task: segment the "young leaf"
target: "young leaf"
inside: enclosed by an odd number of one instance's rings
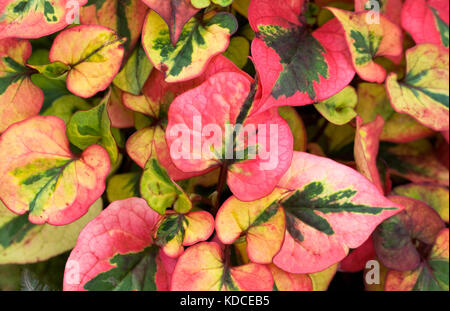
[[[21,215],[27,213],[30,221],[36,224],[42,224],[46,222],[53,225],[63,225],[73,222],[85,214],[89,208],[101,195],[105,188],[105,178],[109,172],[110,166],[107,152],[101,147],[97,145],[93,145],[83,151],[81,157],[77,157],[70,152],[69,143],[65,135],[66,128],[63,120],[56,117],[43,117],[37,116],[12,125],[0,138],[0,198],[11,211]]]
[[[294,157],[290,168],[279,183],[279,187],[289,190],[282,199],[280,203],[285,209],[286,217],[286,232],[283,246],[274,259],[274,264],[287,272],[296,273],[308,273],[320,271],[329,266],[342,260],[348,253],[349,248],[356,248],[365,242],[377,225],[385,219],[401,211],[401,206],[387,199],[379,193],[375,186],[362,176],[352,169],[325,158],[294,151]]]
[[[88,290],[168,290],[168,279],[157,250],[152,244],[152,237],[156,230],[160,217],[157,213],[150,209],[143,199],[137,198],[131,198],[112,203],[84,228],[79,236],[77,243],[69,257],[65,268],[63,290]]]
[[[94,95],[98,92],[106,89],[112,81],[114,77],[119,71],[124,53],[124,49],[122,45],[124,39],[119,38],[115,32],[103,26],[93,25],[81,25],[64,30],[58,35],[53,42],[49,57],[51,62],[62,62],[70,67],[67,77],[67,88],[73,93],[78,96],[86,98]]]
[[[199,10],[191,5],[190,0],[141,0],[154,11],[158,13],[168,26],[171,41],[173,45],[176,45],[182,32],[184,26]]]
[[[413,270],[419,267],[421,260],[420,249],[416,249],[418,244],[416,241],[429,245],[433,244],[439,232],[444,228],[444,224],[437,213],[423,202],[406,197],[396,196],[389,196],[391,200],[405,207],[403,211],[397,215],[383,222],[375,231],[373,237],[374,246],[377,256],[383,263],[386,267],[400,271]]]
[[[111,130],[111,124],[107,109],[107,104],[111,95],[111,91],[110,90],[98,105],[91,109],[84,111],[79,111],[74,114],[67,125],[67,135],[71,143],[82,150],[83,150],[94,144],[100,144],[107,150],[112,165],[116,163],[118,159],[118,149],[116,141]]]
[[[434,209],[441,216],[442,220],[448,223],[449,221],[449,190],[445,187],[437,185],[429,184],[408,184],[404,185],[398,186],[393,189],[392,194],[397,195],[409,197],[423,202]]]
[[[98,215],[101,211],[103,207],[102,200],[98,199],[89,209],[87,213],[79,219],[70,224],[63,226],[53,226],[48,224],[38,225],[29,222],[27,215],[18,215],[13,213],[9,210],[0,202],[0,264],[6,264],[10,263],[19,264],[32,263],[45,260],[68,251],[74,247],[79,234],[86,224]]]
[[[41,89],[32,83],[29,74],[29,70],[26,66],[27,59],[30,57],[32,50],[31,44],[26,40],[20,40],[19,39],[0,39],[0,131],[1,134],[7,127],[14,123],[36,115],[38,114],[42,106],[43,100],[43,93]]]
[[[254,89],[247,77],[241,74],[228,72],[216,74],[198,87],[182,94],[175,99],[169,109],[169,120],[166,132],[166,139],[170,148],[172,161],[180,169],[186,172],[198,172],[221,166],[228,172],[228,185],[233,193],[242,201],[251,201],[265,196],[272,192],[277,182],[288,168],[292,154],[293,139],[288,125],[278,114],[275,108],[252,116],[254,97]]]
[[[129,0],[125,1],[117,0],[90,0],[81,10],[81,14],[80,19],[82,24],[89,25],[101,25],[109,28],[115,31],[120,38],[124,38],[128,39],[124,43],[124,47],[127,52],[131,52],[138,41],[140,37],[143,24],[148,8],[141,0]]]
[[[216,216],[216,229],[218,238],[225,244],[232,244],[241,236],[246,238],[247,246],[247,253],[250,260],[255,263],[266,264],[272,263],[273,257],[277,254],[281,247],[284,239],[285,225],[285,215],[284,210],[275,202],[284,190],[278,189],[271,194],[260,200],[252,202],[243,202],[233,197],[227,200],[219,210]]]
[[[334,19],[311,33],[308,28],[303,13],[303,1],[264,0],[260,1],[253,0],[250,4],[249,13],[249,21],[252,28],[256,33],[256,38],[252,43],[252,54],[254,63],[262,83],[262,98],[259,109],[264,110],[274,106],[282,106],[286,105],[297,106],[308,104],[326,99],[337,93],[350,83],[354,75],[354,70],[351,63],[351,58],[345,43],[344,34],[338,22]]]
[[[380,141],[387,141],[397,143],[405,143],[427,137],[433,135],[434,131],[426,127],[407,114],[395,112],[391,105],[384,85],[373,83],[358,83],[358,104],[356,108],[357,113],[362,119],[364,124],[374,121],[378,115],[381,115],[385,122],[380,137]]]
[[[273,287],[273,278],[270,271],[267,266],[251,263],[245,265],[233,267],[230,264],[228,256],[216,242],[202,242],[187,249],[180,257],[175,268],[172,279],[172,290],[177,291],[213,291],[224,290],[261,291],[270,291]]]
[[[379,140],[384,124],[383,118],[380,115],[375,120],[366,124],[362,124],[362,119],[357,116],[357,127],[354,146],[354,156],[358,170],[361,174],[367,178],[378,188],[379,192],[383,194],[385,188],[381,179],[380,176],[377,165],[377,158],[379,146]]]
[[[447,0],[406,0],[402,8],[401,15],[401,22],[402,26],[413,38],[417,44],[426,43],[431,43],[442,46],[448,49],[449,47],[449,6]]]
[[[186,214],[168,213],[164,218],[158,228],[155,239],[155,243],[162,248],[162,251],[168,256],[172,258],[177,258],[182,254],[184,250],[183,246],[188,246],[196,244],[198,242],[205,241],[210,237],[214,230],[214,219],[211,214],[205,211],[194,211]]]
[[[343,90],[329,98],[314,105],[315,108],[329,121],[334,124],[338,125],[342,125],[347,123],[353,119],[357,115],[354,109],[358,101],[357,95],[355,89],[350,86],[346,86]]]
[[[149,76],[153,67],[147,57],[143,48],[139,45],[133,52],[122,69],[116,76],[113,81],[114,85],[124,91],[134,95],[140,95],[143,87]]]
[[[248,61],[250,50],[250,44],[248,40],[244,37],[240,36],[235,36],[231,38],[227,51],[226,50],[223,54],[228,58],[234,62],[239,68],[244,68]]]
[[[206,14],[200,18],[195,17],[189,20],[184,27],[179,39],[175,45],[172,45],[169,35],[169,30],[166,24],[160,16],[152,10],[147,16],[142,35],[142,43],[147,54],[150,60],[156,68],[164,73],[166,82],[179,82],[189,80],[197,77],[202,74],[212,57],[221,53],[227,49],[230,36],[237,30],[237,22],[234,16],[228,13],[223,12],[219,13],[211,12]]]
[[[449,291],[449,229],[444,227],[438,235],[428,257],[426,262],[423,262],[419,268],[413,271],[399,271],[391,270],[387,273],[385,283],[385,290],[406,291]]]
[[[76,0],[72,1],[66,0],[25,0],[5,0],[0,3],[0,16],[2,17],[0,21],[0,39],[9,37],[24,38],[39,38],[56,32],[64,28],[71,23],[77,22],[75,14],[80,7],[86,4],[89,0]]]
[[[426,126],[436,131],[443,131],[449,128],[449,54],[444,48],[431,44],[421,44],[406,51],[406,59],[407,65],[405,78],[401,81],[397,81],[397,74],[391,73],[386,80],[386,87],[392,107],[398,112],[406,113],[410,115]]]
[[[354,67],[359,76],[366,81],[381,83],[386,79],[386,70],[381,66],[374,62],[373,58],[377,56],[384,56],[396,60],[401,56],[402,50],[402,33],[400,28],[381,14],[379,23],[368,23],[371,12],[366,11],[357,13],[342,10],[330,7],[328,9],[334,14],[344,28],[346,41],[351,54]]]
[[[179,186],[175,182],[171,180],[166,170],[160,165],[156,159],[151,158],[147,163],[143,173],[140,185],[141,194],[151,208],[163,216],[167,209],[173,206],[174,210],[180,213],[185,213],[192,209],[192,204],[189,198]]]

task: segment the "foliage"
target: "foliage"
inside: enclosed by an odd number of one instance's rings
[[[0,290],[101,290],[180,291],[201,290],[300,291],[325,291],[345,273],[350,273],[368,290],[449,290],[449,159],[449,6],[447,0],[315,0],[1,0],[0,5]],[[368,262],[377,262],[380,284],[367,282],[372,272]]]

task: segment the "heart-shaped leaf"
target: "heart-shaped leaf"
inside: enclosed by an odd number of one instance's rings
[[[46,222],[53,225],[63,225],[73,222],[85,214],[89,208],[101,195],[105,188],[105,180],[110,168],[108,154],[103,148],[97,145],[93,145],[83,151],[81,157],[77,157],[70,152],[69,143],[65,135],[66,128],[63,120],[56,117],[41,117],[37,116],[12,125],[0,138],[0,198],[9,209],[18,214],[28,213],[28,217],[31,222],[37,224],[42,224]]]
[[[168,143],[172,160],[178,168],[186,172],[198,172],[220,166],[228,173],[228,185],[230,189],[240,200],[249,201],[263,197],[273,191],[277,182],[288,168],[292,153],[292,135],[286,122],[280,117],[275,108],[252,116],[255,91],[247,77],[237,73],[220,73],[213,76],[198,87],[179,96],[172,103],[169,110],[169,120],[166,132],[166,139]]]
[[[444,48],[431,44],[421,44],[406,51],[406,59],[407,65],[405,78],[401,81],[397,81],[397,74],[391,72],[386,81],[386,88],[389,95],[392,107],[398,112],[406,113],[410,115],[426,126],[437,131],[443,131],[449,128],[449,54]]]
[[[250,2],[249,15],[249,21],[252,28],[256,33],[256,38],[252,43],[252,56],[262,84],[262,98],[259,109],[264,110],[274,106],[290,105],[295,106],[304,105],[324,100],[342,90],[353,79],[354,73],[351,62],[351,58],[345,43],[344,34],[338,22],[334,19],[311,33],[307,26],[303,10],[303,0],[290,1],[254,0]]]
[[[334,124],[338,125],[342,125],[347,123],[353,119],[357,115],[354,109],[358,101],[357,95],[355,89],[350,86],[346,86],[343,90],[329,98],[314,105],[314,106],[326,119]]]
[[[395,24],[382,15],[379,18],[379,23],[368,23],[371,12],[366,11],[355,13],[330,7],[329,9],[336,17],[344,28],[346,41],[351,54],[354,67],[359,76],[366,81],[382,83],[386,77],[386,70],[381,66],[374,62],[373,58],[377,56],[383,56],[397,60],[402,52],[402,36],[401,29]]]
[[[189,20],[184,27],[179,39],[174,46],[170,39],[168,26],[160,16],[152,10],[147,16],[143,31],[142,39],[142,43],[149,59],[158,70],[164,72],[166,82],[179,82],[189,80],[197,77],[202,74],[211,58],[223,52],[227,49],[230,36],[237,30],[237,22],[234,16],[228,13],[221,12],[221,13],[210,12],[200,17],[195,17]]]
[[[106,89],[120,69],[124,52],[122,45],[124,39],[119,38],[117,34],[110,29],[103,26],[93,25],[81,25],[64,30],[58,35],[53,42],[49,56],[50,62],[61,62],[70,67],[67,77],[67,88],[73,93],[78,96],[86,98],[94,95],[98,92]]]

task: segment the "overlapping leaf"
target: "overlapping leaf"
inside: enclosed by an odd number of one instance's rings
[[[93,25],[82,25],[70,28],[60,33],[54,40],[49,56],[50,62],[60,62],[70,67],[67,77],[67,88],[73,93],[78,96],[86,98],[94,95],[98,92],[106,89],[112,81],[114,77],[119,71],[124,53],[124,48],[121,46],[125,39],[121,39],[115,32],[103,26]]]
[[[337,93],[349,84],[355,74],[351,64],[351,58],[345,43],[344,34],[338,22],[334,19],[311,33],[307,26],[302,12],[304,1],[298,0],[289,2],[283,1],[258,1],[254,0],[250,3],[249,14],[249,21],[252,28],[256,33],[256,38],[252,43],[252,56],[262,84],[262,98],[259,109],[264,110],[274,106],[293,105],[304,105],[323,100]]]
[[[149,58],[155,67],[164,73],[166,82],[179,82],[189,80],[197,77],[202,74],[210,60],[215,56],[223,52],[227,49],[230,36],[237,30],[237,22],[234,16],[228,13],[222,12],[218,13],[210,12],[204,15],[190,19],[183,28],[179,39],[174,46],[170,40],[168,26],[160,16],[152,10],[147,16],[143,31],[142,39],[142,43]]]
[[[65,135],[65,123],[57,117],[34,117],[12,125],[0,138],[0,198],[11,211],[21,215],[27,213],[30,221],[36,224],[42,224],[46,222],[53,225],[62,225],[70,223],[76,220],[86,213],[91,205],[100,197],[106,187],[104,181],[109,171],[110,166],[107,152],[101,146],[93,145],[83,151],[81,157],[77,157],[70,152],[68,140]]]
[[[334,124],[341,125],[345,124],[352,120],[356,115],[356,113],[354,109],[356,105],[358,100],[356,92],[354,88],[350,86],[346,86],[343,90],[329,98],[314,105],[315,107],[326,119]]]
[[[426,126],[437,131],[443,131],[449,129],[449,54],[444,48],[431,44],[421,44],[406,51],[406,59],[407,65],[405,78],[401,81],[397,81],[397,74],[391,72],[386,81],[386,86],[392,107],[398,112],[406,113],[410,115]]]
[[[30,69],[26,67],[26,62],[30,56],[32,51],[31,45],[27,40],[9,39],[0,39],[0,129],[0,133],[4,131],[10,125],[16,122],[21,121],[27,118],[38,114],[41,108],[43,101],[43,93],[40,88],[33,84],[30,78]]]
[[[396,60],[401,56],[402,50],[402,36],[401,29],[395,24],[382,15],[379,18],[379,23],[367,23],[371,13],[366,11],[355,13],[334,8],[329,8],[339,21],[344,29],[346,41],[351,54],[354,67],[359,76],[366,81],[382,83],[386,77],[386,70],[381,66],[375,63],[373,59],[377,56],[384,56]]]
[[[292,154],[292,135],[288,126],[275,109],[260,114],[252,115],[255,91],[247,77],[237,73],[221,73],[213,76],[200,86],[177,97],[170,107],[166,137],[171,153],[172,160],[178,168],[186,172],[198,172],[215,167],[221,167],[228,172],[228,185],[230,189],[240,200],[249,201],[263,197],[273,191],[278,180],[288,168]],[[265,184],[259,181],[265,179]]]

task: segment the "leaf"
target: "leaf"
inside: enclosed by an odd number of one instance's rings
[[[232,0],[191,0],[191,3],[194,7],[199,9],[206,8],[212,3],[225,7],[229,6],[234,1]]]
[[[161,215],[165,215],[166,209],[173,206],[174,210],[180,213],[185,213],[192,209],[192,204],[189,198],[179,186],[175,182],[171,180],[166,170],[160,165],[156,159],[152,158],[147,162],[141,179],[140,188],[142,196],[147,202],[150,207]]]
[[[164,133],[167,125],[168,115],[168,108],[175,97],[190,89],[197,87],[205,81],[211,76],[219,72],[238,72],[242,73],[232,62],[222,55],[218,55],[212,59],[205,71],[200,77],[186,82],[174,83],[168,83],[164,81],[164,76],[159,70],[153,70],[143,89],[143,96],[135,96],[125,93],[123,96],[123,104],[132,110],[146,115],[151,118],[149,126],[141,129],[134,134],[128,139],[126,147],[129,155],[139,166],[144,167],[150,157],[156,157],[161,164],[168,172],[172,179],[177,180],[189,178],[204,173],[186,173],[178,169],[173,163],[170,158],[170,152],[166,142]]]
[[[172,279],[172,291],[213,291],[224,290],[263,291],[268,291],[272,290],[273,284],[273,279],[270,271],[267,266],[251,263],[245,265],[232,267],[229,263],[228,259],[219,245],[214,242],[202,242],[187,249],[180,257],[176,266]]]
[[[184,26],[199,10],[191,5],[190,0],[143,0],[144,3],[154,11],[158,13],[168,26],[170,34],[170,38],[173,45],[177,43],[182,32]]]
[[[383,194],[385,189],[378,170],[377,163],[377,159],[379,144],[379,140],[384,124],[383,118],[380,115],[375,120],[366,124],[362,124],[362,119],[357,116],[357,127],[354,146],[354,156],[356,163],[359,172],[373,183],[378,189],[381,194]]]
[[[139,0],[129,0],[125,1],[117,0],[90,0],[81,10],[80,20],[82,24],[89,25],[99,25],[107,27],[115,31],[120,38],[124,38],[128,39],[124,43],[124,47],[127,52],[131,52],[139,39],[144,21],[148,8],[144,3]]]
[[[139,198],[130,198],[125,200],[113,202],[83,229],[74,248],[69,257],[65,268],[63,289],[67,291],[88,289],[93,290],[115,289],[120,290],[166,290],[168,286],[167,274],[161,262],[161,258],[152,243],[152,237],[156,230],[160,216],[148,207],[144,200]],[[130,265],[133,261],[137,266]]]
[[[443,0],[406,0],[402,8],[401,17],[401,22],[402,26],[413,38],[417,44],[426,43],[431,43],[442,46],[448,49],[449,47],[449,9],[447,1]]]
[[[230,37],[236,30],[238,26],[234,16],[228,13],[219,13],[211,12],[200,18],[195,17],[189,20],[184,27],[179,39],[175,45],[172,45],[169,35],[169,30],[166,24],[160,16],[152,10],[148,15],[144,26],[142,38],[142,43],[147,54],[150,60],[156,68],[164,73],[166,82],[179,82],[189,80],[197,77],[202,74],[211,58],[223,52],[227,49]]]
[[[407,114],[395,112],[390,103],[384,85],[380,84],[363,82],[358,84],[358,104],[356,107],[357,114],[361,117],[364,123],[368,123],[374,121],[378,115],[381,115],[385,122],[380,138],[381,141],[386,141],[398,143],[404,143],[427,137],[435,134],[432,130],[426,127]]]
[[[43,117],[37,116],[12,125],[0,138],[0,198],[7,207],[15,213],[21,215],[27,213],[31,223],[42,224],[46,222],[52,225],[63,225],[68,224],[76,220],[86,213],[91,205],[98,199],[105,189],[104,181],[110,169],[107,152],[99,145],[93,145],[82,152],[81,157],[77,157],[70,152],[69,143],[65,135],[65,123],[57,117]]]
[[[123,91],[130,93],[134,95],[140,95],[143,87],[152,70],[153,66],[148,59],[143,48],[139,45],[133,52],[122,69],[116,76],[113,81],[114,85]]]
[[[425,262],[417,269],[413,271],[399,271],[391,270],[386,274],[385,290],[408,291],[412,290],[417,291],[449,291],[449,228],[443,228],[437,237],[426,263]]]
[[[352,57],[353,64],[358,75],[363,79],[370,82],[382,83],[386,77],[386,70],[381,66],[374,62],[373,58],[377,56],[384,56],[396,60],[402,54],[402,36],[401,29],[395,24],[382,15],[380,15],[379,23],[368,23],[367,20],[371,18],[371,12],[362,11],[364,12],[354,13],[330,7],[328,9],[334,14],[344,28],[346,41]]]
[[[55,116],[60,118],[67,124],[75,112],[79,110],[86,110],[92,107],[88,102],[81,98],[73,95],[64,95],[53,101],[51,105],[45,111],[42,115],[47,116]]]
[[[390,174],[403,177],[413,182],[419,183],[424,182],[430,182],[445,186],[449,186],[449,171],[439,160],[435,154],[433,148],[429,142],[425,140],[418,140],[410,143],[393,145],[395,144],[384,143],[380,144],[379,156],[388,166]]]
[[[247,244],[247,251],[249,259],[255,263],[264,264],[268,264],[272,263],[273,258],[280,250],[284,239],[285,223],[285,215],[284,211],[275,201],[280,195],[281,190],[275,190],[273,193],[260,200],[252,202],[244,202],[240,201],[235,197],[228,199],[219,210],[216,216],[216,230],[218,238],[225,244],[232,244],[238,239],[245,237]]]
[[[130,172],[126,173],[114,175],[109,178],[106,191],[106,194],[109,202],[113,202],[115,201],[122,200],[133,197],[140,197],[140,192],[139,185],[141,174],[137,172]]]
[[[355,89],[351,86],[347,86],[341,91],[335,95],[329,98],[314,105],[314,106],[326,119],[334,124],[341,125],[345,124],[352,120],[356,115],[356,113],[354,109],[356,105],[358,100]]]
[[[278,107],[278,111],[280,115],[288,124],[294,137],[294,141],[293,150],[298,151],[306,151],[307,143],[307,135],[305,126],[303,120],[293,107],[286,106]]]
[[[265,196],[272,192],[277,182],[288,168],[291,159],[293,139],[287,124],[274,109],[257,114],[252,114],[255,91],[247,77],[241,74],[228,72],[216,74],[198,87],[182,94],[173,101],[169,109],[169,120],[166,132],[166,139],[169,146],[172,160],[177,167],[186,172],[199,172],[221,166],[228,171],[228,185],[233,194],[243,201],[251,201]],[[261,179],[266,182],[260,184]]]
[[[232,8],[247,18],[248,18],[248,11],[250,3],[251,0],[234,0],[232,6]]]
[[[313,291],[313,284],[311,278],[306,274],[294,274],[286,272],[272,264],[269,266],[272,273],[274,280],[274,286],[277,291]]]
[[[423,202],[434,209],[441,216],[442,220],[448,223],[449,221],[449,190],[445,187],[437,185],[429,184],[408,184],[404,185],[398,186],[393,189],[392,194],[397,195],[409,197]]]
[[[15,39],[0,39],[0,133],[4,132],[11,124],[18,122],[38,114],[42,106],[43,100],[43,92],[35,85],[32,82],[29,75],[29,70],[26,66],[26,60],[30,57],[32,49],[31,45],[28,41]]]
[[[188,246],[196,244],[198,242],[205,241],[210,237],[214,230],[214,218],[208,212],[202,211],[195,211],[184,214],[167,213],[162,222],[159,226],[156,234],[155,243],[162,248],[162,251],[168,256],[172,258],[177,258],[182,254],[184,250],[183,246]]]
[[[400,271],[414,270],[420,266],[422,256],[419,241],[427,245],[432,245],[440,231],[444,228],[444,224],[437,213],[427,205],[420,201],[405,197],[397,196],[389,196],[391,200],[405,207],[403,211],[397,215],[383,222],[375,231],[373,237],[373,243],[377,256],[386,267]]]
[[[339,270],[345,272],[356,272],[363,271],[366,267],[367,262],[375,258],[376,256],[375,251],[373,246],[372,237],[369,237],[361,246],[357,248],[350,252],[348,256],[342,260],[339,264]]]
[[[31,263],[45,260],[68,251],[74,247],[79,234],[84,226],[101,212],[103,205],[101,199],[98,199],[89,209],[87,213],[79,219],[70,224],[63,226],[53,226],[48,224],[38,225],[29,222],[26,214],[18,216],[10,211],[0,202],[0,264],[6,264],[10,263],[19,264]]]
[[[91,109],[83,111],[79,111],[74,114],[67,125],[67,135],[71,143],[82,150],[83,150],[94,144],[101,144],[107,151],[112,165],[118,161],[118,149],[117,144],[111,130],[111,124],[107,109],[107,103],[111,95],[111,91],[110,90],[98,105]]]
[[[426,126],[436,131],[443,131],[449,128],[449,87],[448,83],[449,79],[449,56],[448,51],[435,45],[429,44],[421,44],[406,51],[407,72],[405,78],[401,81],[397,81],[397,75],[391,72],[386,81],[386,87],[392,107],[398,112],[407,113]]]
[[[111,95],[107,105],[107,109],[111,124],[111,127],[116,128],[130,128],[134,126],[134,118],[133,111],[124,106],[123,101],[123,92],[118,88],[114,86],[111,86]]]
[[[244,68],[248,61],[250,50],[250,45],[248,41],[245,37],[239,36],[235,36],[231,38],[230,43],[228,49],[224,53],[225,56],[231,60],[240,68]]]
[[[76,16],[74,16],[76,9],[86,4],[87,0],[77,0],[73,1],[65,0],[9,0],[5,0],[0,5],[0,15],[2,18],[0,21],[0,39],[9,37],[24,38],[38,38],[49,35],[63,29],[69,24],[76,22]]]
[[[65,30],[58,35],[53,42],[49,57],[51,62],[61,62],[67,65],[71,68],[67,75],[67,88],[76,95],[85,98],[93,96],[98,92],[106,89],[112,81],[114,77],[119,71],[124,53],[124,49],[122,45],[124,39],[119,38],[117,34],[108,28],[96,25],[80,25]]]
[[[297,0],[288,2],[279,0],[275,1],[266,0],[260,1],[253,0],[250,4],[249,13],[249,21],[252,28],[256,33],[256,38],[252,43],[252,56],[262,84],[262,98],[259,109],[262,111],[274,106],[300,106],[324,100],[334,95],[348,85],[353,78],[354,72],[351,62],[351,58],[345,43],[344,34],[338,22],[334,19],[311,33],[307,28],[303,8],[303,1]]]
[[[283,246],[272,262],[280,268],[291,273],[305,273],[318,272],[340,261],[348,254],[349,248],[356,248],[365,242],[377,225],[385,219],[401,211],[402,207],[382,196],[368,180],[352,169],[328,159],[299,152],[294,152],[294,157],[290,168],[280,181],[278,186],[287,190],[279,202],[284,207],[286,215],[286,232]]]

